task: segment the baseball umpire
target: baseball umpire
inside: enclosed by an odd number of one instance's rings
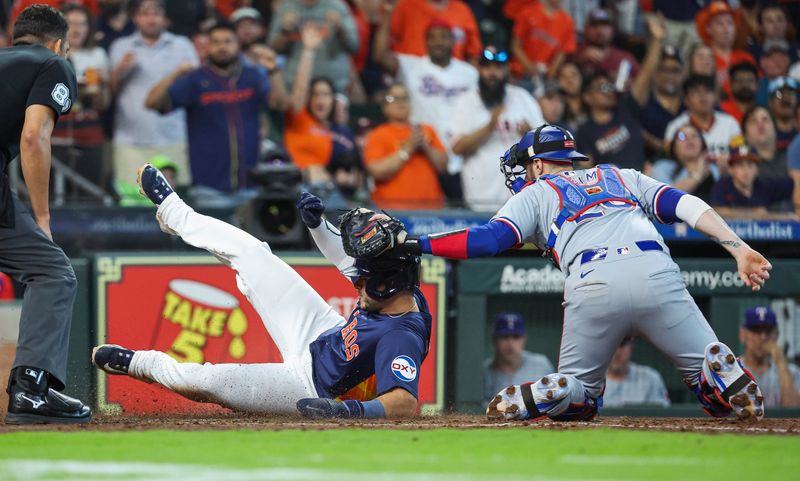
[[[0,50],[0,70],[3,74],[0,86],[0,153],[3,174],[0,183],[0,270],[11,275],[25,286],[16,356],[8,383],[9,405],[5,422],[11,424],[46,423],[82,423],[90,420],[91,411],[79,401],[57,392],[65,387],[70,325],[77,282],[71,264],[63,252],[52,240],[48,199],[51,155],[50,137],[59,116],[69,111],[76,94],[76,76],[65,58],[68,48],[66,37],[67,23],[59,11],[37,3],[22,11],[13,27],[13,47]],[[8,178],[8,164],[18,153],[34,216],[11,193]]]
[[[300,412],[307,417],[370,418],[410,416],[417,412],[419,369],[428,352],[432,319],[426,301],[419,288],[419,256],[407,254],[388,254],[355,260],[344,253],[353,243],[367,249],[371,238],[380,239],[375,233],[374,212],[363,209],[350,211],[341,217],[340,232],[323,217],[324,207],[319,198],[305,192],[298,203],[302,218],[323,254],[353,283],[359,294],[359,303],[347,319],[339,315],[289,266],[272,253],[269,246],[249,234],[219,220],[198,214],[175,194],[159,170],[147,164],[140,170],[139,184],[143,192],[158,206],[156,217],[165,232],[178,235],[189,244],[209,251],[236,271],[238,286],[255,308],[282,355],[284,363],[250,364],[214,364],[180,363],[166,354],[156,351],[136,351],[108,344],[95,347],[92,356],[93,365],[111,374],[124,374],[161,385],[190,399],[214,403],[236,410],[266,413]]]
[[[603,164],[586,170],[572,170],[572,161],[587,159],[576,150],[573,135],[561,127],[544,125],[525,134],[503,157],[502,167],[513,196],[488,223],[476,228],[416,238],[400,234],[389,240],[384,248],[397,252],[424,253],[455,258],[491,256],[529,240],[538,245],[566,275],[563,330],[557,371],[535,382],[508,387],[495,396],[486,412],[491,418],[520,419],[590,420],[601,406],[607,366],[620,341],[629,334],[644,337],[669,357],[709,415],[759,419],[764,415],[763,398],[756,383],[727,346],[718,339],[685,288],[680,272],[653,223],[685,222],[725,248],[737,261],[738,272],[745,284],[757,292],[769,276],[770,262],[743,242],[704,201],[634,171]]]

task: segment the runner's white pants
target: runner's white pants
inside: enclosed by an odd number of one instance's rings
[[[345,319],[329,305],[289,266],[272,253],[268,245],[245,232],[219,220],[199,214],[173,193],[159,206],[157,217],[162,228],[178,235],[188,244],[207,250],[236,271],[237,286],[254,307],[283,357],[284,363],[242,364],[180,363],[164,353],[156,351],[136,351],[131,361],[129,376],[155,382],[190,399],[216,403],[229,408],[243,411],[279,413],[296,412],[295,404],[298,399],[317,396],[312,380],[311,359],[308,347],[322,332],[345,323]]]

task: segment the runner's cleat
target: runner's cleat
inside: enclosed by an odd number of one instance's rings
[[[764,415],[763,397],[752,375],[744,369],[740,362],[733,354],[730,348],[723,343],[717,342],[709,345],[706,349],[702,372],[702,379],[714,389],[714,394],[719,402],[731,408],[739,419],[761,419]]]

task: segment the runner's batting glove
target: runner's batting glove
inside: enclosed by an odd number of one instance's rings
[[[313,229],[320,225],[325,208],[320,198],[307,192],[303,192],[296,205],[300,213],[301,219],[306,226]]]
[[[296,405],[298,410],[304,417],[317,419],[336,418],[342,419],[363,417],[363,408],[360,402],[356,401],[344,401],[344,402],[326,398],[305,398],[299,400]]]

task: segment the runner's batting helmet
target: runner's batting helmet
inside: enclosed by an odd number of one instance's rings
[[[412,291],[419,286],[420,278],[420,257],[412,254],[400,254],[392,252],[387,252],[375,258],[355,258],[356,278],[366,280],[365,290],[367,294],[374,299],[383,300],[387,299],[402,291]]]

